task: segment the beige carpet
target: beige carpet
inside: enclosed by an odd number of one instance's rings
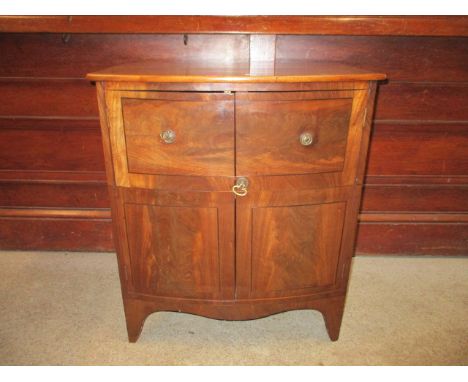
[[[116,265],[115,254],[104,253],[0,252],[0,364],[35,365],[143,364],[162,365],[198,365],[202,364],[245,365],[395,365],[468,364],[468,258],[432,258],[358,257],[354,260],[350,287],[339,342],[329,342],[321,315],[314,311],[297,311],[284,313],[257,320],[238,322],[219,321],[180,313],[156,313],[148,318],[139,342],[130,345],[127,340]]]

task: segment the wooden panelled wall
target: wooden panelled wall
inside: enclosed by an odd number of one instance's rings
[[[95,87],[84,79],[85,73],[113,65],[156,58],[173,59],[198,56],[205,58],[223,56],[225,60],[250,60],[250,38],[249,34],[190,34],[185,45],[183,34],[0,33],[0,168],[0,249],[91,250],[113,250]],[[367,68],[388,74],[389,81],[381,85],[378,94],[357,246],[358,254],[403,254],[468,255],[468,37],[455,37],[330,35],[295,35],[277,34],[275,44],[276,58],[301,59],[338,62]]]

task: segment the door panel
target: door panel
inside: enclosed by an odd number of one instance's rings
[[[344,220],[345,202],[327,204],[275,207],[260,207],[252,209],[252,292],[257,294],[306,288],[329,286],[334,285],[340,249],[340,241]]]
[[[133,289],[135,293],[156,296],[196,298],[232,298],[234,286],[234,205],[233,198],[227,199],[223,194],[224,201],[216,201],[216,194],[210,196],[185,194],[151,192],[147,190],[121,191],[127,194],[124,209],[129,260],[132,271]]]
[[[329,189],[304,190],[293,192],[258,192],[236,199],[236,294],[238,298],[261,298],[303,295],[340,288],[341,273],[345,258],[351,255],[349,243],[342,245],[344,238],[352,237],[350,222],[355,221],[357,210],[349,207],[354,191],[353,186]]]

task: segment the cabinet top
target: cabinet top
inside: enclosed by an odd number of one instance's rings
[[[92,81],[120,81],[143,82],[204,82],[208,83],[221,82],[264,83],[299,82],[323,82],[346,81],[373,81],[386,79],[386,75],[381,73],[359,69],[335,63],[317,62],[298,60],[278,60],[274,62],[252,62],[249,66],[249,62],[228,62],[204,60],[200,61],[180,60],[182,61],[147,61],[138,63],[116,66],[100,71],[89,73],[86,77]]]

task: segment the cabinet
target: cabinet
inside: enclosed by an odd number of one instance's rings
[[[275,67],[251,74],[252,69],[244,66],[194,62],[167,64],[154,62],[113,68],[88,75],[97,85],[106,166],[122,290],[129,340],[136,342],[147,315],[159,311],[187,312],[217,319],[246,320],[294,309],[317,309],[322,313],[331,339],[336,340],[339,334],[354,243],[376,84],[385,75],[332,65],[277,63]]]

